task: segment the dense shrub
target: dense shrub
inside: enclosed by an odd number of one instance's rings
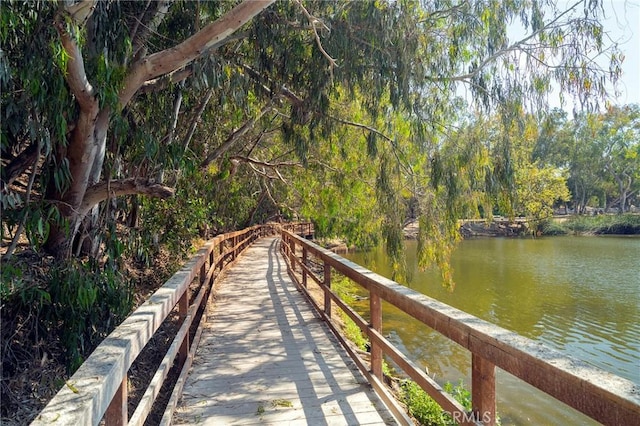
[[[83,262],[72,260],[56,266],[52,270],[48,290],[50,301],[43,306],[42,314],[44,325],[50,333],[56,333],[66,351],[67,364],[70,371],[76,370],[97,344],[125,318],[132,308],[133,300],[130,287],[120,272],[108,265],[102,267],[93,261]]]
[[[558,222],[551,220],[543,229],[544,235],[556,235],[569,233],[576,234],[590,234],[594,235],[605,234],[628,235],[636,235],[640,234],[640,215],[634,214],[624,214],[620,215],[605,215],[589,216],[583,215],[573,216],[568,218],[562,222]]]

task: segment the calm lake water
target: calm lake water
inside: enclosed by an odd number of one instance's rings
[[[456,248],[452,261],[456,286],[452,293],[443,287],[436,271],[419,272],[417,268],[415,241],[406,241],[408,286],[426,295],[610,372],[640,384],[640,237],[550,237],[535,239],[509,239],[497,238],[465,240]],[[470,388],[470,353],[390,306],[385,305],[382,331],[409,357],[424,366],[437,381],[458,383],[462,379]],[[585,425],[597,423],[505,372],[498,370],[497,377],[498,411],[504,425]],[[369,252],[350,253],[346,257],[382,275],[391,277],[384,250],[380,248]],[[366,310],[368,305],[366,300],[360,308]]]

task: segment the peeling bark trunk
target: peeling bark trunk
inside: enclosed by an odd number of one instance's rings
[[[48,238],[45,244],[45,249],[59,257],[66,257],[70,256],[71,242],[79,227],[83,217],[79,212],[79,208],[83,200],[90,178],[97,150],[95,135],[95,122],[98,111],[96,100],[95,106],[85,111],[81,110],[79,118],[66,151],[66,157],[69,163],[69,171],[71,178],[70,187],[64,194],[60,194],[55,188],[47,192],[55,194],[52,201],[56,204],[63,218],[67,220],[67,226],[56,223],[52,224]],[[50,179],[50,185],[53,185],[54,179]]]

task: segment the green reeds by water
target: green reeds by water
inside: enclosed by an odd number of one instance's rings
[[[620,215],[572,216],[560,219],[551,219],[542,226],[543,235],[563,235],[567,234],[580,235],[640,235],[640,215],[628,213]]]

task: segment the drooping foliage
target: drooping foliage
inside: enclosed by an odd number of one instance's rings
[[[47,2],[5,2],[3,17],[3,106],[8,125],[3,127],[3,145],[9,173],[3,180],[5,195],[18,196],[8,186],[41,156],[35,189],[47,195],[31,201],[41,204],[27,221],[43,231],[31,238],[64,255],[88,251],[97,256],[101,239],[93,230],[100,228],[98,208],[105,199],[122,194],[140,194],[163,197],[170,195],[184,168],[226,161],[225,154],[245,148],[251,138],[265,132],[278,131],[284,144],[291,147],[302,164],[307,164],[311,145],[327,140],[347,118],[330,114],[331,98],[353,103],[357,99],[373,124],[394,109],[405,114],[412,127],[406,141],[398,141],[389,125],[381,129],[395,144],[416,143],[428,157],[438,157],[438,144],[462,105],[456,95],[461,83],[470,91],[474,103],[485,110],[498,106],[505,120],[510,120],[511,110],[547,91],[552,77],[583,99],[603,89],[603,74],[584,65],[589,56],[602,50],[602,32],[597,21],[598,5],[591,1],[564,13],[537,1],[483,2],[264,2],[260,7],[234,2],[201,2],[153,3],[84,1],[55,4]],[[210,30],[211,23],[237,12],[247,24],[241,29]],[[505,163],[496,169],[498,181],[512,179],[508,148],[504,147]],[[521,40],[509,40],[508,24],[517,25],[525,34]],[[368,132],[368,151],[375,154],[377,133]],[[613,78],[620,58],[612,52]],[[26,67],[20,60],[25,53],[31,62]],[[100,183],[111,180],[110,193]],[[171,47],[183,55],[179,58],[172,56]],[[379,189],[390,189],[381,179]],[[43,75],[51,76],[41,85]]]

